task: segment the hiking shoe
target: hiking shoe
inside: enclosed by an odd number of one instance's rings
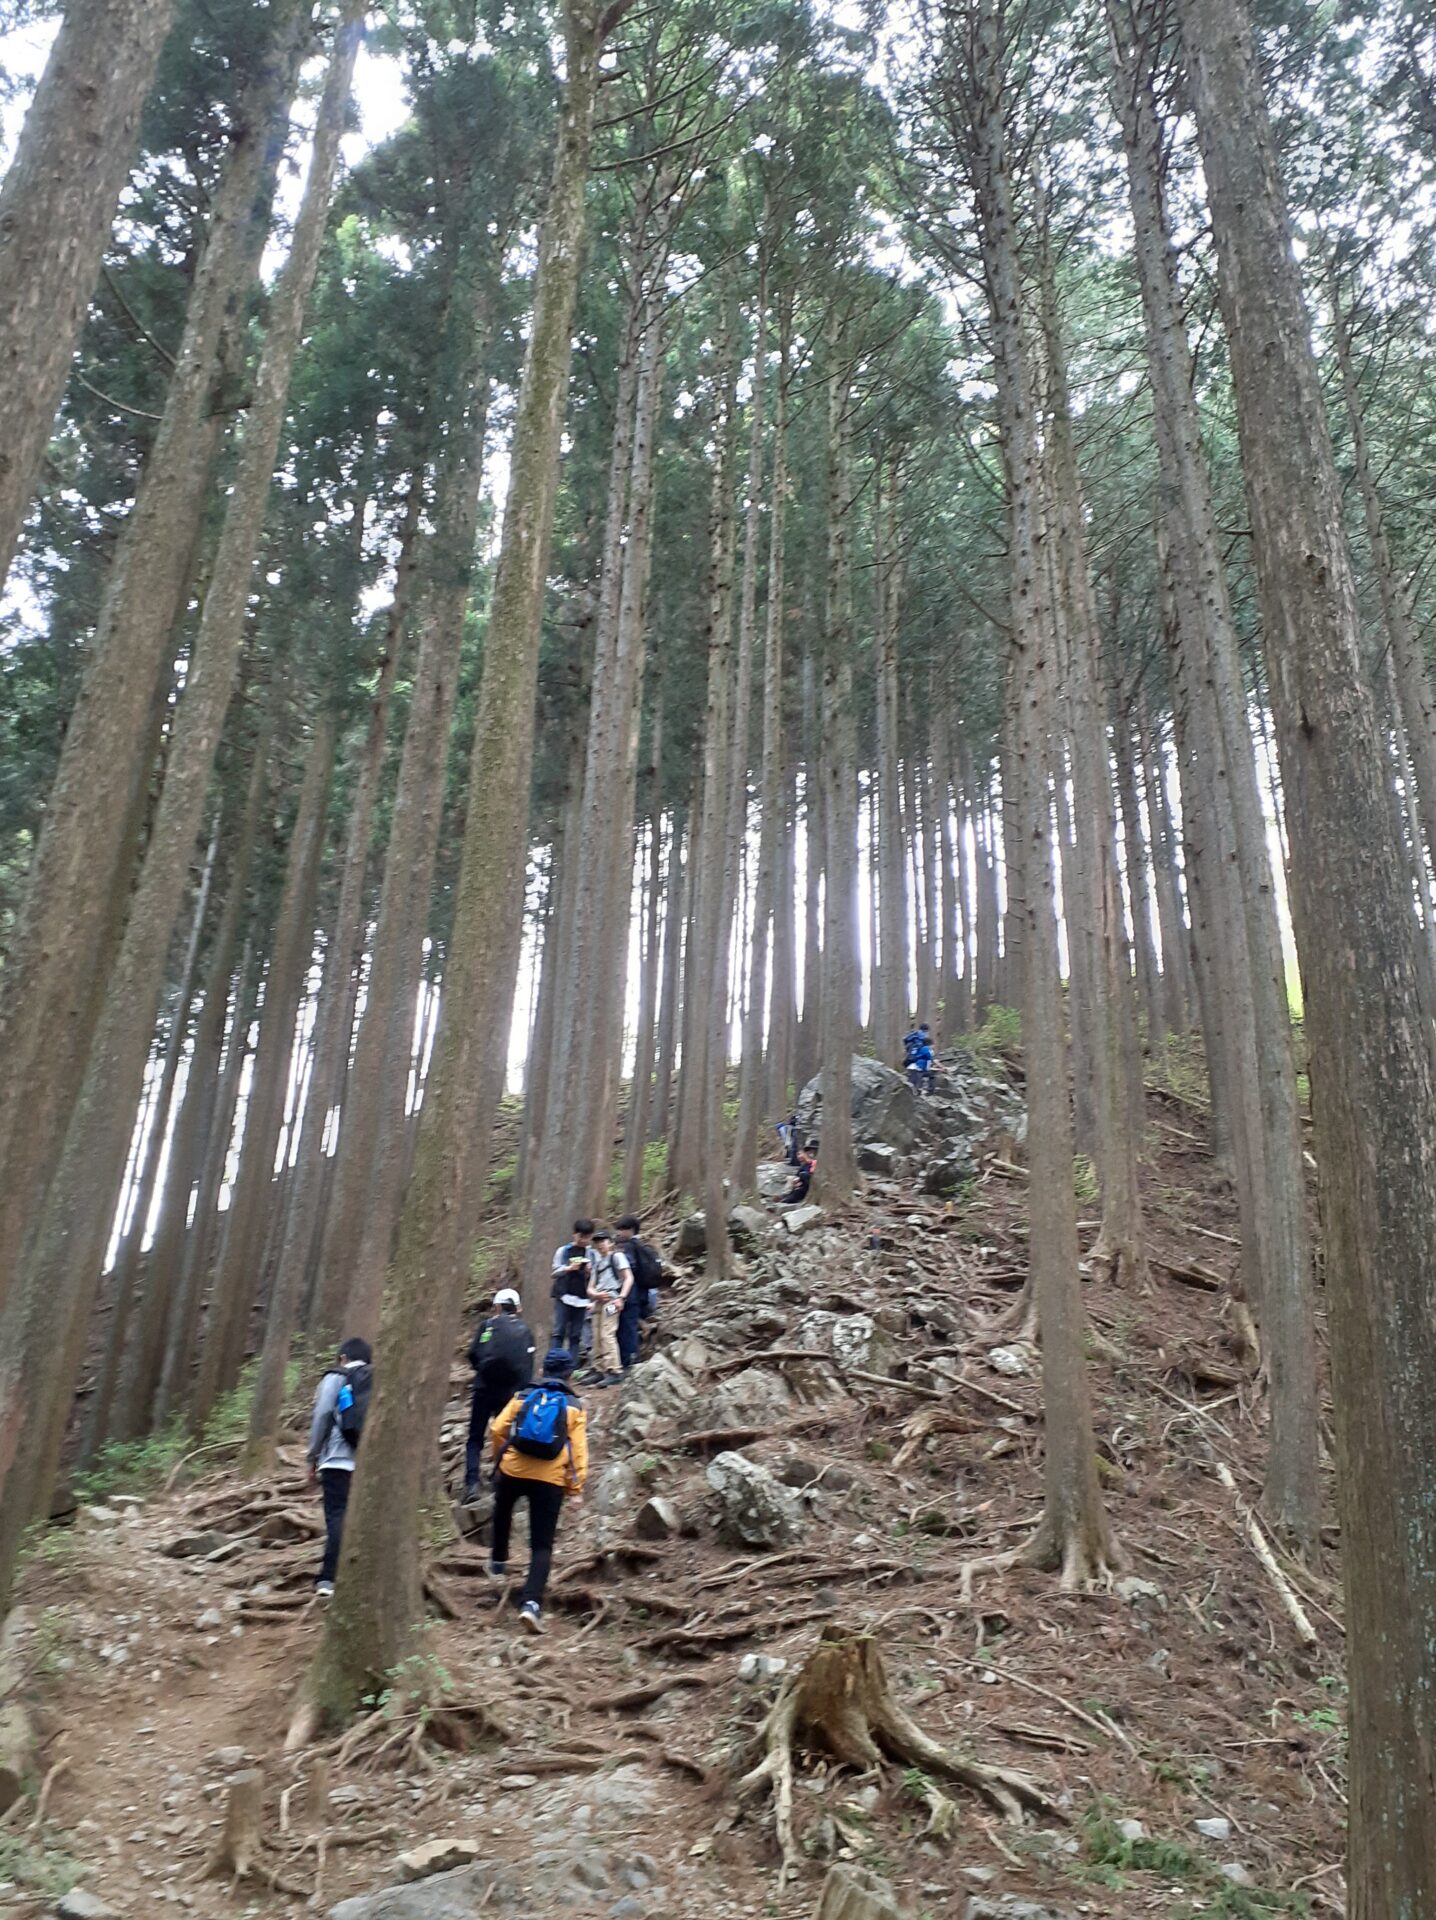
[[[495,1581],[507,1578],[508,1572],[508,1563],[497,1563],[489,1562],[484,1569],[486,1577]]]
[[[606,1386],[621,1386],[624,1382],[624,1372],[611,1372],[602,1378],[600,1384]]]
[[[523,1604],[520,1610],[520,1618],[526,1628],[534,1634],[541,1634],[544,1630],[540,1606],[537,1602],[530,1601]]]
[[[466,1507],[477,1504],[479,1496],[479,1488],[478,1483],[468,1483],[464,1488],[461,1497],[461,1504]]]
[[[326,1599],[333,1597],[335,1591],[335,1587],[332,1581],[322,1579],[316,1581],[314,1590],[316,1597]]]

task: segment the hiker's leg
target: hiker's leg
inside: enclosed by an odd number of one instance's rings
[[[554,1543],[564,1496],[562,1487],[539,1481],[527,1482],[529,1502],[530,1562],[521,1598],[522,1603],[542,1603],[550,1571]]]
[[[329,1468],[320,1473],[326,1534],[325,1548],[319,1579],[331,1583],[335,1580],[341,1546],[343,1526],[353,1479],[352,1470]]]
[[[473,1387],[470,1420],[466,1444],[464,1485],[466,1490],[478,1484],[482,1461],[483,1440],[491,1412],[487,1395],[477,1378]]]
[[[626,1370],[632,1365],[638,1354],[640,1342],[640,1324],[644,1292],[635,1285],[631,1290],[620,1316],[618,1330],[618,1346],[621,1365]]]
[[[580,1355],[583,1334],[587,1317],[585,1309],[561,1303],[560,1311],[561,1317],[558,1341],[566,1347],[571,1357],[576,1363]]]
[[[496,1478],[495,1501],[492,1522],[490,1564],[500,1567],[506,1565],[508,1559],[511,1525],[515,1504],[526,1483],[516,1477],[509,1475],[500,1470]]]
[[[617,1314],[605,1306],[601,1306],[593,1313],[593,1367],[600,1375],[619,1371],[619,1352],[617,1338]]]

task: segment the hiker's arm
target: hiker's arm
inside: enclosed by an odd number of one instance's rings
[[[625,1277],[618,1296],[618,1303],[621,1308],[626,1302],[632,1290],[634,1283],[634,1270],[625,1255],[615,1254],[615,1262],[622,1270]]]
[[[588,1466],[588,1451],[586,1425],[586,1416],[571,1408],[569,1417],[570,1422],[571,1465],[568,1489],[575,1494],[581,1493],[587,1476]]]
[[[316,1466],[335,1411],[340,1383],[338,1375],[328,1374],[321,1381],[316,1394],[312,1416],[307,1458],[311,1467]]]

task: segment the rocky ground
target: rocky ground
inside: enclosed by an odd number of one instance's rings
[[[174,1490],[111,1495],[47,1537],[28,1568],[2,1671],[41,1736],[33,1779],[0,1817],[0,1916],[331,1914],[335,1920],[465,1920],[482,1913],[606,1915],[615,1920],[813,1915],[832,1920],[1340,1912],[1344,1693],[1334,1572],[1264,1566],[1254,1519],[1264,1424],[1245,1317],[1229,1295],[1232,1198],[1200,1147],[1200,1117],[1171,1095],[1151,1095],[1146,1195],[1154,1259],[1145,1291],[1087,1287],[1102,1480],[1127,1563],[1111,1591],[1068,1594],[1027,1570],[963,1583],[966,1563],[1020,1542],[1041,1509],[1040,1357],[1010,1336],[1025,1260],[1020,1079],[1000,1063],[952,1072],[939,1099],[915,1103],[896,1076],[866,1064],[854,1094],[870,1190],[847,1214],[752,1208],[733,1218],[741,1271],[721,1289],[702,1278],[702,1221],[672,1222],[687,1277],[666,1300],[654,1348],[622,1390],[588,1397],[595,1467],[585,1502],[565,1519],[545,1636],[520,1637],[509,1597],[482,1580],[482,1542],[464,1539],[436,1551],[425,1644],[342,1740],[286,1756],[283,1735],[321,1617],[309,1592],[318,1526],[296,1438],[271,1482],[238,1488],[221,1453],[193,1461]],[[815,1672],[852,1655],[929,1757],[840,1765],[802,1718]],[[773,1771],[741,1786],[796,1707],[791,1824],[799,1870],[780,1879]],[[464,1372],[456,1366],[447,1458],[462,1442]]]

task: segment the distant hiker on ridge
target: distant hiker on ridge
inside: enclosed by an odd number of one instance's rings
[[[534,1338],[521,1315],[521,1299],[515,1289],[504,1287],[494,1295],[495,1314],[484,1320],[476,1331],[467,1356],[474,1373],[470,1424],[466,1446],[463,1503],[470,1506],[477,1498],[484,1436],[488,1424],[532,1378],[535,1352]]]

